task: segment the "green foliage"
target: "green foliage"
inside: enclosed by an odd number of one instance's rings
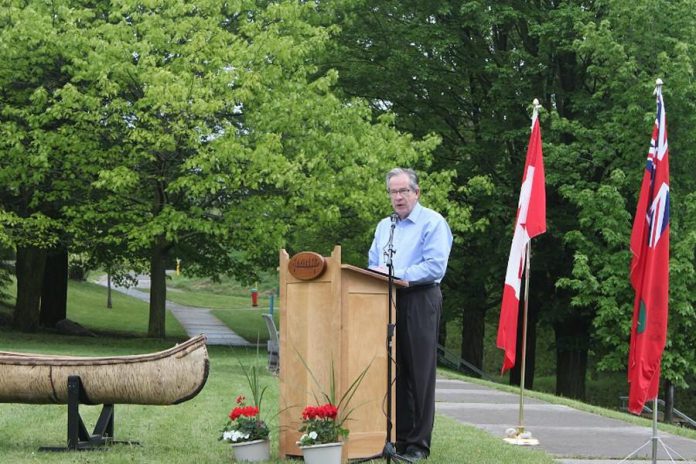
[[[336,0],[324,5],[324,21],[343,24],[326,62],[339,70],[339,86],[346,95],[366,97],[377,114],[388,108],[396,115],[396,127],[420,135],[435,132],[443,139],[427,169],[457,172],[449,196],[459,210],[439,202],[457,234],[445,286],[445,320],[463,320],[464,352],[481,356],[484,331],[481,314],[499,307],[504,273],[510,240],[529,130],[529,104],[536,96],[542,103],[541,123],[546,168],[548,232],[534,241],[530,307],[537,308],[542,327],[553,327],[561,337],[579,326],[588,329],[555,346],[559,356],[566,347],[585,347],[577,350],[597,357],[603,369],[621,369],[625,366],[633,296],[628,280],[628,239],[655,111],[651,95],[656,77],[662,77],[668,114],[672,173],[672,267],[670,334],[664,362],[664,376],[681,384],[694,365],[686,339],[693,345],[693,297],[685,282],[694,280],[691,238],[682,224],[690,224],[689,195],[696,190],[693,178],[696,116],[693,77],[693,1],[666,2],[613,0],[599,3],[575,2],[547,3],[439,0],[435,2],[389,1],[376,4]]]
[[[42,248],[66,240],[116,277],[128,269],[149,263],[156,295],[151,308],[151,334],[163,334],[162,262],[173,255],[185,260],[191,273],[214,276],[224,273],[247,278],[250,269],[274,267],[279,247],[304,245],[302,238],[323,236],[326,242],[363,241],[376,213],[385,207],[378,197],[383,175],[390,167],[427,159],[438,141],[436,137],[417,139],[396,130],[390,117],[374,119],[366,102],[358,99],[341,99],[332,93],[338,75],[332,70],[319,71],[313,60],[326,46],[337,27],[310,24],[318,6],[312,3],[287,1],[259,4],[243,1],[230,4],[208,1],[192,3],[120,1],[114,4],[75,1],[51,5],[9,1],[3,17],[1,62],[14,64],[0,73],[0,88],[4,89],[0,173],[4,192],[3,237]],[[351,218],[353,227],[346,228],[342,219]]]
[[[672,250],[669,336],[663,364],[665,377],[684,387],[696,372],[693,344],[694,216],[696,121],[693,0],[576,2],[404,1],[250,2],[106,2],[5,0],[0,17],[0,246],[61,247],[91,255],[90,265],[100,265],[116,277],[179,256],[193,275],[229,274],[253,282],[262,269],[276,266],[278,248],[328,252],[340,242],[347,262],[362,266],[376,219],[390,211],[383,193],[383,174],[398,164],[422,171],[423,203],[444,213],[456,235],[445,288],[445,320],[477,321],[461,325],[466,340],[481,354],[485,313],[499,304],[513,222],[529,128],[529,102],[539,97],[547,179],[548,233],[535,240],[530,299],[541,323],[560,332],[578,325],[589,328],[567,346],[591,346],[603,369],[623,368],[633,299],[627,276],[629,234],[655,110],[650,93],[657,77],[663,78],[671,147]],[[164,314],[163,297],[150,310]]]

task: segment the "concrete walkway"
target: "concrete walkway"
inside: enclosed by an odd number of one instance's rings
[[[246,347],[254,345],[238,335],[211,313],[209,309],[180,305],[167,300],[166,308],[180,323],[188,335],[192,337],[201,334],[205,334],[207,338],[207,345],[220,345]],[[150,288],[149,276],[138,276],[138,288],[126,288],[112,285],[112,289],[149,303],[149,293],[141,290]],[[106,277],[96,282],[106,287]]]
[[[539,446],[557,459],[558,464],[617,464],[649,441],[652,435],[651,427],[638,426],[625,422],[530,398],[525,398],[524,419],[525,429],[541,442]],[[477,384],[458,380],[437,379],[436,408],[438,413],[452,418],[462,423],[475,426],[503,439],[506,429],[517,426],[519,411],[519,394],[507,393]],[[659,437],[669,449],[674,461],[683,464],[696,464],[696,441],[659,431]],[[648,444],[628,461],[622,461],[627,464],[650,462],[652,446]],[[658,462],[663,463],[671,462],[663,447],[659,445]]]

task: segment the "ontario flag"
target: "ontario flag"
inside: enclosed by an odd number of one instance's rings
[[[662,81],[658,79],[656,90],[657,112],[631,236],[630,248],[633,255],[630,267],[630,280],[635,291],[635,295],[628,364],[629,399],[628,410],[635,414],[640,414],[646,401],[657,397],[659,386],[661,359],[666,340],[668,313],[669,275],[669,211],[670,205],[669,182],[669,155],[665,109],[661,90]]]
[[[542,151],[542,143],[537,111],[538,107],[535,100],[535,107],[532,119],[532,128],[528,146],[518,206],[514,232],[505,278],[497,338],[497,347],[504,350],[504,358],[502,368],[503,373],[515,365],[517,338],[517,327],[521,281],[525,266],[529,243],[532,238],[546,231],[546,209],[545,178]]]

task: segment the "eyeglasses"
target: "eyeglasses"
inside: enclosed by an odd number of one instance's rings
[[[388,195],[393,198],[400,196],[404,197],[411,193],[413,189],[405,188],[404,189],[394,190],[387,190]]]

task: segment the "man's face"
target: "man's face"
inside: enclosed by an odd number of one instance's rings
[[[414,208],[419,198],[419,190],[413,190],[410,185],[408,174],[400,174],[389,179],[389,193],[392,206],[397,215],[402,219],[406,218]]]

